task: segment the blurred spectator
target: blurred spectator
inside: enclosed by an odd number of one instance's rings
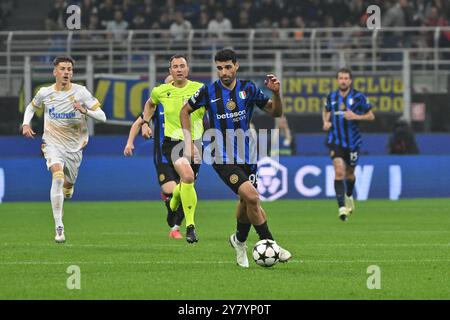
[[[272,0],[262,0],[257,10],[257,19],[261,21],[261,20],[266,19],[265,18],[269,20],[269,21],[270,26],[273,22],[278,21],[281,15],[280,12],[279,7],[276,1]]]
[[[215,18],[210,21],[208,25],[208,29],[209,33],[212,38],[216,38],[219,40],[223,40],[225,36],[224,32],[231,31],[232,29],[232,25],[230,20],[224,17],[224,15],[223,11],[219,10],[217,10],[215,14]]]
[[[238,23],[236,27],[238,29],[246,29],[251,27],[250,22],[249,15],[247,11],[241,11],[240,10],[239,15]]]
[[[434,4],[438,9],[441,14],[446,15],[447,15],[447,18],[449,18],[450,10],[450,1],[448,0],[433,0]]]
[[[365,15],[366,15],[366,11],[367,7],[365,5],[363,0],[352,0],[349,6],[349,13],[350,11],[349,19],[351,24],[354,25],[360,25],[361,18]]]
[[[103,4],[103,5],[100,6],[99,11],[99,18],[101,27],[106,28],[108,22],[112,21],[114,20],[115,10],[113,0],[105,0]]]
[[[201,1],[200,6],[201,6],[201,10],[206,10],[208,12],[212,13],[214,12],[216,8],[216,4],[215,0],[199,0]]]
[[[79,4],[81,11],[81,23],[83,27],[83,28],[87,28],[88,24],[89,26],[90,17],[92,13],[97,11],[94,0],[84,0]]]
[[[176,20],[177,11],[178,12],[182,12],[184,18],[184,13],[181,11],[176,9],[176,8],[174,0],[167,0],[167,1],[163,7],[158,7],[160,8],[160,12],[166,12],[171,20],[171,22],[175,20]]]
[[[139,11],[138,10],[135,15],[131,22],[131,29],[136,30],[144,30],[149,28],[149,26],[146,19],[145,18],[143,13]]]
[[[406,17],[404,9],[405,5],[407,5],[407,0],[400,0],[395,3],[391,3],[391,7],[382,15],[382,27],[406,27]],[[383,48],[400,48],[404,45],[402,43],[404,32],[402,31],[388,31],[383,34]],[[402,52],[389,52],[382,55],[383,60],[392,61],[401,61],[402,57]]]
[[[100,21],[97,13],[92,13],[89,18],[89,21],[87,25],[87,29],[90,30],[98,30],[100,27]]]
[[[436,26],[444,27],[449,27],[449,22],[443,13],[440,13],[438,7],[432,6],[429,14],[424,24],[425,26],[432,27],[438,27]],[[438,40],[438,46],[444,48],[450,48],[450,31],[446,31],[442,30]],[[435,46],[434,32],[430,31],[432,32],[427,32],[426,38],[427,44],[430,48]],[[450,53],[448,52],[443,54],[443,59],[450,59]]]
[[[220,8],[223,10],[224,16],[228,18],[231,22],[232,26],[236,26],[238,24],[240,12],[239,12],[236,0],[226,0],[224,5]]]
[[[176,13],[175,11],[175,20],[170,26],[170,34],[173,40],[182,42],[180,41],[187,39],[188,34],[192,30],[192,26],[190,22],[184,19],[184,15],[181,11],[177,11]]]
[[[183,12],[184,18],[192,23],[195,23],[199,19],[200,13],[200,4],[198,0],[184,0],[175,8],[179,11]]]
[[[390,154],[418,154],[419,152],[416,142],[414,134],[407,122],[402,120],[398,120],[395,125],[392,135],[389,139],[388,148]]]
[[[428,15],[425,20],[424,25],[428,27],[435,27],[439,25],[439,13],[437,7],[433,6],[430,10]],[[427,44],[430,47],[434,47],[434,32],[430,31],[432,32],[427,32],[426,38]]]
[[[294,28],[296,29],[294,32],[294,39],[298,41],[301,41],[299,40],[303,39],[304,33],[305,23],[302,16],[296,16],[294,19]]]
[[[45,20],[47,30],[57,31],[58,30],[62,30],[66,28],[66,22],[67,12],[66,14],[67,3],[63,0],[55,0],[54,4],[52,8],[49,12],[46,21]]]
[[[123,11],[123,16],[124,20],[131,24],[134,18],[136,12],[136,8],[133,0],[122,0],[122,5],[120,6],[122,13]]]
[[[306,0],[303,5],[304,9],[302,15],[307,23],[308,23],[310,27],[320,27],[320,18],[323,12],[320,5],[319,0]],[[333,15],[337,16],[341,16],[344,20],[349,14],[347,5],[345,1],[339,1],[339,5],[337,5],[336,10]]]
[[[278,26],[277,35],[278,39],[281,40],[287,40],[292,38],[292,32],[285,29],[291,28],[291,24],[290,20],[288,16],[283,16]]]
[[[256,26],[257,28],[264,29],[268,29],[272,27],[272,20],[268,17],[263,17],[260,21]],[[263,35],[262,33],[261,35]]]
[[[157,8],[152,0],[144,0],[144,4],[137,8],[139,12],[143,12],[144,16],[146,20],[146,24],[150,25],[154,23],[155,20],[158,20],[159,16],[159,12]]]
[[[242,2],[240,2],[239,9],[237,10],[247,12],[249,17],[249,23],[251,27],[254,27],[258,21],[256,17],[255,18],[256,7],[253,0],[245,0]]]
[[[205,30],[207,29],[209,21],[209,16],[207,12],[205,11],[201,11],[199,15],[199,18],[194,25],[196,29]]]
[[[167,13],[163,12],[162,12],[158,15],[158,19],[152,23],[151,28],[152,29],[164,30],[168,30],[170,28],[171,24]]]
[[[112,21],[107,22],[106,26],[106,30],[110,32],[111,33],[108,37],[113,37],[114,40],[118,42],[123,42],[126,38],[126,31],[128,28],[128,22],[124,20],[123,16],[123,12],[120,10],[116,10],[114,16],[114,20]]]

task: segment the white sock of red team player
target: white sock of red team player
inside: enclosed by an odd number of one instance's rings
[[[52,184],[50,194],[52,208],[55,225],[55,228],[64,227],[62,220],[62,214],[64,198],[63,189],[64,179],[64,175],[63,171],[57,171],[52,174]]]

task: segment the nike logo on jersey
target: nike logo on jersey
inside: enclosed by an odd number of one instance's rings
[[[212,103],[213,103],[221,99],[222,98],[218,98],[216,99],[209,101]]]

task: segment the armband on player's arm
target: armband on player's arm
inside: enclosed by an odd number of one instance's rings
[[[35,112],[34,108],[35,108],[31,102],[26,108],[25,112],[24,113],[24,119],[22,125],[29,125],[33,117]]]
[[[102,109],[99,108],[94,111],[89,109],[85,109],[87,110],[86,115],[94,119],[99,121],[104,122],[106,121],[106,116]]]

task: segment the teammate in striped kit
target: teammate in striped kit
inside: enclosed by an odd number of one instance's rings
[[[352,74],[350,69],[342,68],[337,72],[338,90],[330,93],[327,97],[325,107],[322,114],[323,124],[323,130],[328,131],[327,142],[333,162],[335,177],[334,185],[339,209],[339,217],[342,221],[346,221],[348,217],[354,210],[353,190],[355,183],[355,177],[354,170],[359,158],[359,151],[362,141],[358,121],[373,121],[375,117],[371,109],[371,106],[363,94],[352,88]]]

